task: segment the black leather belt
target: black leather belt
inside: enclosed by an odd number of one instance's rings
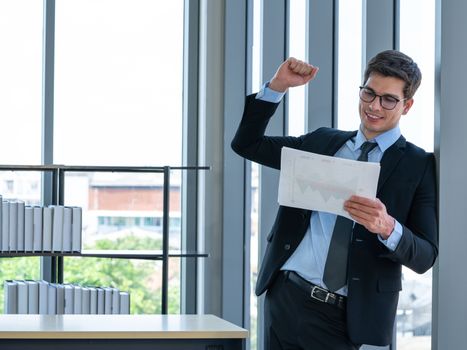
[[[345,309],[346,305],[346,297],[339,295],[307,281],[301,277],[293,271],[285,271],[287,278],[296,285],[308,293],[309,293],[310,297],[321,302],[327,303],[339,307],[337,308]]]

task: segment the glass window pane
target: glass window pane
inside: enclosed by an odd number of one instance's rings
[[[181,260],[180,258],[169,258],[169,275],[168,298],[168,314],[180,314],[181,310],[181,278],[180,274]],[[195,293],[195,290],[190,290],[186,293]],[[162,282],[162,275],[160,279]],[[149,311],[145,313],[150,313]],[[159,292],[156,293],[159,294]]]
[[[419,66],[422,72],[422,82],[414,98],[414,104],[408,114],[402,117],[400,122],[403,135],[411,142],[423,148],[427,151],[432,152],[434,143],[434,102],[435,44],[435,0],[400,1],[400,50],[412,57]],[[426,350],[431,349],[432,288],[432,269],[422,275],[417,274],[407,268],[403,268],[403,289],[400,295],[397,317],[397,350],[404,350],[415,349]],[[413,14],[418,13],[416,22],[414,21]]]
[[[25,202],[25,205],[41,205],[41,179],[42,173],[34,171],[0,171],[0,194],[3,198],[3,200],[20,200]]]
[[[160,261],[134,260],[121,259],[68,257],[64,259],[64,281],[67,283],[78,284],[83,286],[104,287],[110,287],[117,288],[121,291],[125,291],[130,293],[130,314],[161,314],[161,283],[162,265]]]
[[[43,0],[18,0],[12,1],[0,0],[0,46],[1,50],[0,61],[0,119],[1,126],[0,137],[0,163],[7,164],[41,164],[41,151],[40,142],[41,138],[42,58]]]
[[[24,280],[28,279],[33,280],[40,280],[40,257],[18,257],[16,258],[0,258],[0,276],[1,280],[0,287],[0,314],[4,314],[4,280]]]
[[[360,123],[358,108],[359,99],[358,95],[362,77],[362,0],[356,0],[354,1],[339,1],[338,9],[339,13],[338,20],[338,77],[337,128],[343,130],[357,130]]]
[[[41,173],[37,172],[21,171],[0,171],[0,191],[3,201],[24,201],[25,205],[41,205]],[[3,285],[3,281],[8,280],[19,280],[32,279],[36,280],[40,279],[40,257],[21,257],[19,258],[0,258],[0,313],[3,313],[4,304],[3,300],[4,296]],[[6,250],[2,245],[2,249]]]
[[[83,208],[83,252],[96,251],[120,251],[129,250],[136,251],[155,250],[161,252],[162,248],[163,192],[163,174],[158,173],[67,172],[65,178],[65,204],[69,206],[79,206]],[[161,267],[151,270],[150,266],[160,266],[153,262],[146,262],[142,260],[126,260],[116,263],[115,268],[122,268],[122,273],[114,272],[107,278],[102,277],[114,266],[103,259],[89,262],[85,259],[79,261],[67,258],[64,270],[65,281],[69,283],[91,283],[94,277],[96,285],[110,286],[138,294],[137,298],[131,297],[131,313],[160,313]],[[170,183],[169,222],[169,250],[174,251],[181,251],[181,216],[180,171],[174,171],[171,175]],[[180,312],[180,259],[171,259],[169,266],[169,312]],[[86,273],[78,271],[82,263],[90,266]],[[142,291],[143,281],[148,283],[146,290]],[[147,300],[147,293],[156,294]],[[79,282],[80,276],[84,278],[83,282]]]
[[[67,172],[65,178],[65,204],[69,206],[78,206],[83,208],[83,250],[162,250],[163,190],[163,173],[147,173]],[[180,171],[174,171],[171,175],[170,186],[169,219],[169,246],[172,251],[180,251],[181,222]],[[115,248],[116,244],[121,248]]]
[[[69,164],[148,165],[181,165],[182,126],[183,30],[184,26],[183,0],[175,0],[163,2],[147,0],[56,0],[56,40],[54,162]]]
[[[400,122],[403,133],[409,141],[423,148],[428,152],[432,152],[434,147],[434,108],[435,54],[435,0],[413,0],[411,1],[401,1],[400,6],[400,50],[412,57],[419,66],[422,73],[422,82],[414,97],[414,103],[411,109],[407,115],[402,117]],[[414,11],[420,12],[420,16],[414,21],[413,15]]]
[[[289,35],[288,42],[289,56],[294,57],[300,60],[307,61],[306,45],[307,35],[306,27],[307,9],[307,0],[294,0],[289,2]],[[288,119],[288,126],[287,131],[289,135],[299,136],[305,133],[305,96],[306,90],[305,86],[290,88],[288,94],[288,111],[287,115]]]
[[[161,3],[150,0],[91,0],[56,0],[56,44],[54,162],[67,164],[132,165],[181,165],[182,129],[182,96],[184,4],[182,0]],[[159,250],[162,246],[162,174],[69,173],[66,178],[65,201],[67,205],[83,206],[83,248],[90,250]],[[148,261],[125,261],[127,271],[132,272],[125,276],[132,296],[132,312],[160,313],[160,270],[143,278],[139,275]],[[171,175],[170,216],[170,231],[169,246],[171,250],[180,250],[181,207],[180,202],[180,173]],[[179,297],[180,274],[171,272],[179,269],[179,260],[171,261],[169,281],[170,291],[176,289]],[[157,299],[133,298],[133,293],[142,293],[135,280],[143,281],[144,288]],[[170,297],[169,311],[179,310],[180,301],[178,296],[175,304]],[[64,279],[72,278],[74,271],[65,264]]]

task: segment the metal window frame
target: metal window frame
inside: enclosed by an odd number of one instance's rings
[[[183,105],[183,152],[182,156],[183,164],[199,165],[198,158],[198,100],[199,38],[199,0],[185,0],[184,15],[184,40]],[[197,206],[198,188],[198,172],[184,172],[182,180],[182,250],[195,251],[199,249],[197,228],[198,210]],[[184,259],[181,263],[181,313],[188,314],[197,314],[197,293],[198,263],[197,259]]]
[[[42,95],[42,127],[41,132],[42,136],[41,145],[42,150],[41,155],[41,164],[46,165],[53,165],[54,119],[54,73],[55,51],[55,0],[44,0],[43,15],[44,13],[43,40],[43,73],[42,84],[43,88]],[[57,204],[57,194],[54,190],[54,181],[51,173],[44,173],[42,177],[42,204],[45,205]],[[41,269],[41,278],[47,281],[51,282],[55,281],[58,261],[58,257],[43,257],[40,259]]]

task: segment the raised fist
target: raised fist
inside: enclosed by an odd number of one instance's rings
[[[303,85],[307,83],[315,77],[319,70],[319,68],[312,65],[308,63],[298,60],[292,57],[290,57],[284,62],[280,65],[274,76],[271,80],[269,86],[270,89],[280,92],[285,92],[288,88]]]

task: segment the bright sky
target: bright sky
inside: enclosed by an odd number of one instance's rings
[[[183,0],[160,2],[151,0],[56,0],[56,13],[54,162],[62,164],[95,165],[181,165],[182,76],[183,56]],[[0,45],[4,53],[15,53],[0,56],[0,95],[3,101],[0,105],[0,117],[2,128],[0,162],[6,164],[40,164],[41,97],[42,91],[42,0],[24,0],[14,1],[0,0]]]

